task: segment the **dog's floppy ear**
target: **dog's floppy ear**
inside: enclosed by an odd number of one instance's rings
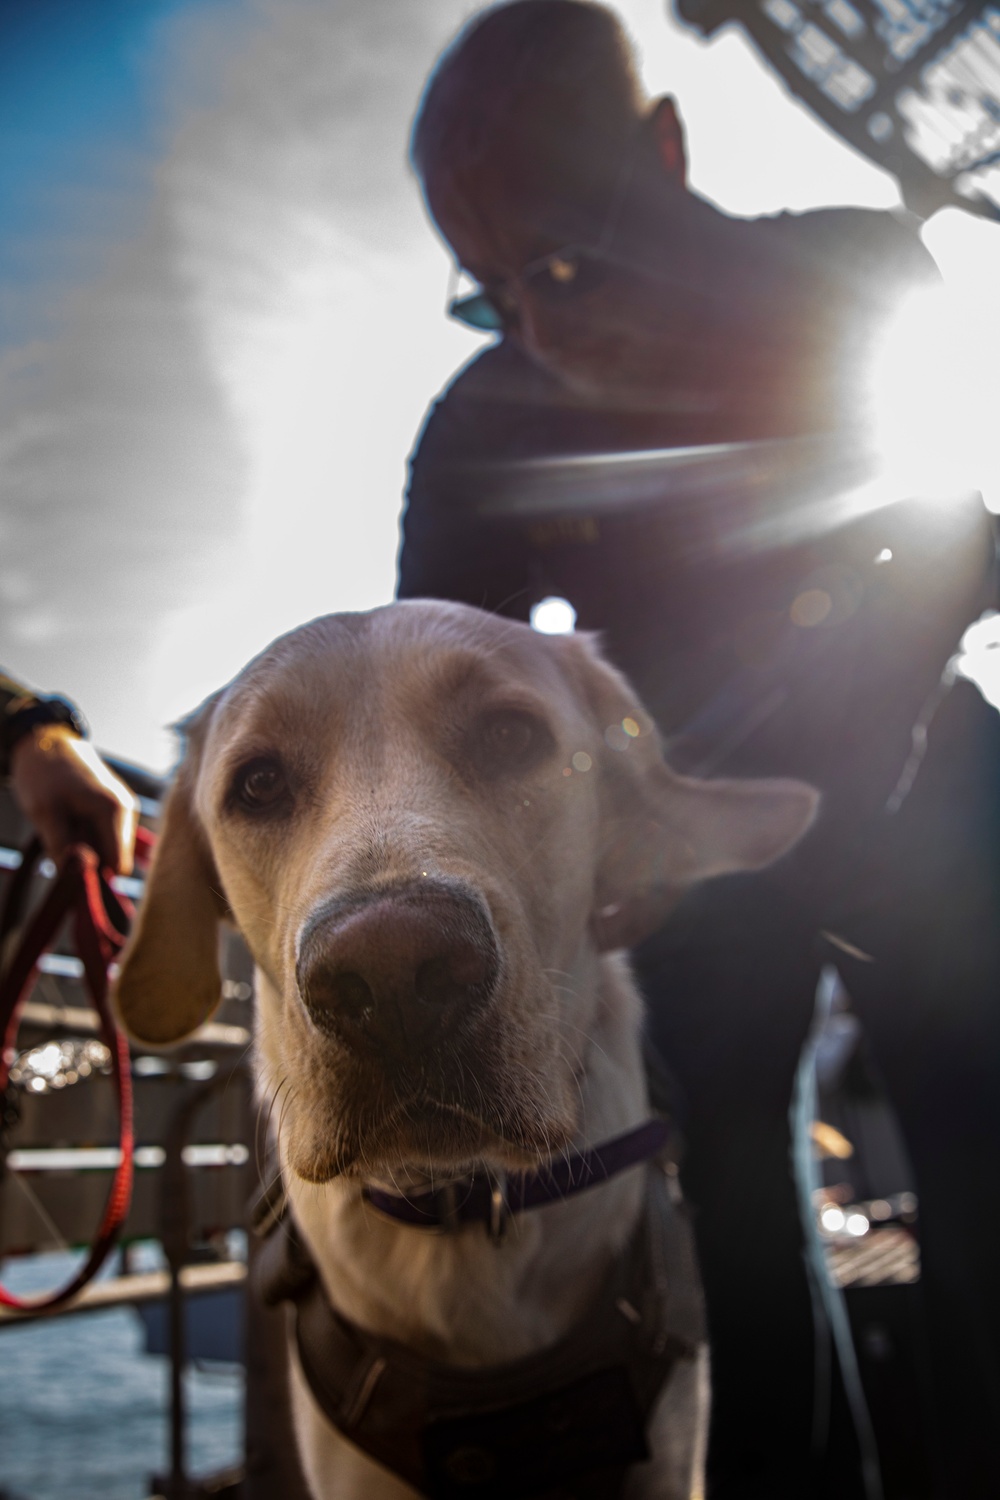
[[[117,1008],[127,1030],[137,1041],[166,1046],[181,1039],[207,1020],[220,1001],[221,985],[218,958],[218,924],[226,910],[217,874],[193,806],[197,754],[189,738],[189,751],[167,796],[154,857],[134,930],[122,962],[116,993]],[[183,727],[190,732],[198,727],[193,720]]]
[[[591,930],[600,951],[631,946],[658,928],[687,887],[714,876],[764,868],[792,848],[814,822],[820,794],[804,783],[785,779],[707,781],[676,775],[665,763],[657,730],[625,679],[602,660],[588,638],[575,638],[588,702],[602,736],[600,757],[601,843]]]

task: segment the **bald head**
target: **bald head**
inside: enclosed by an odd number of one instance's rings
[[[444,177],[452,191],[473,193],[485,178],[506,194],[543,193],[554,185],[573,196],[598,192],[614,181],[648,105],[635,73],[631,45],[615,14],[587,0],[516,0],[487,10],[466,27],[440,61],[423,97],[413,132],[412,157],[434,210],[436,189]]]
[[[624,391],[647,394],[676,378],[676,346],[686,327],[694,267],[689,234],[682,130],[671,100],[649,101],[637,79],[631,44],[615,14],[590,0],[517,0],[488,10],[470,22],[441,60],[425,92],[414,130],[412,152],[431,213],[459,263],[482,287],[473,300],[487,310],[489,325],[517,342],[527,356],[569,386],[619,401]]]

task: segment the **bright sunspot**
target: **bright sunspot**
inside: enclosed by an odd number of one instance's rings
[[[568,634],[574,631],[576,620],[576,611],[569,601],[559,597],[549,596],[534,604],[530,613],[530,624],[536,631],[546,634]]]
[[[982,326],[974,329],[964,317],[961,302],[949,286],[913,291],[898,309],[886,329],[871,372],[871,393],[877,445],[890,487],[902,495],[942,498],[978,489],[1000,498],[996,485],[995,427],[990,413],[998,409],[1000,390],[995,349],[984,342]]]

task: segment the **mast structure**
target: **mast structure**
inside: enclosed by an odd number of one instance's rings
[[[897,178],[907,207],[924,219],[947,205],[1000,221],[1000,4],[979,0],[672,0],[676,17],[708,38],[727,25],[739,27],[794,94],[839,137]]]

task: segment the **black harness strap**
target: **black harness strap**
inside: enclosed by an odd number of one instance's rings
[[[434,1500],[506,1500],[528,1496],[543,1500],[608,1500],[619,1493],[628,1466],[650,1457],[645,1432],[654,1404],[679,1359],[692,1358],[704,1337],[704,1316],[689,1224],[673,1198],[664,1166],[650,1166],[645,1208],[637,1230],[588,1311],[561,1341],[541,1353],[489,1369],[465,1369],[426,1359],[394,1341],[370,1334],[342,1317],[330,1303],[294,1226],[287,1217],[268,1237],[258,1260],[258,1276],[266,1302],[293,1301],[298,1354],[310,1389],[327,1418],[358,1447]]]

